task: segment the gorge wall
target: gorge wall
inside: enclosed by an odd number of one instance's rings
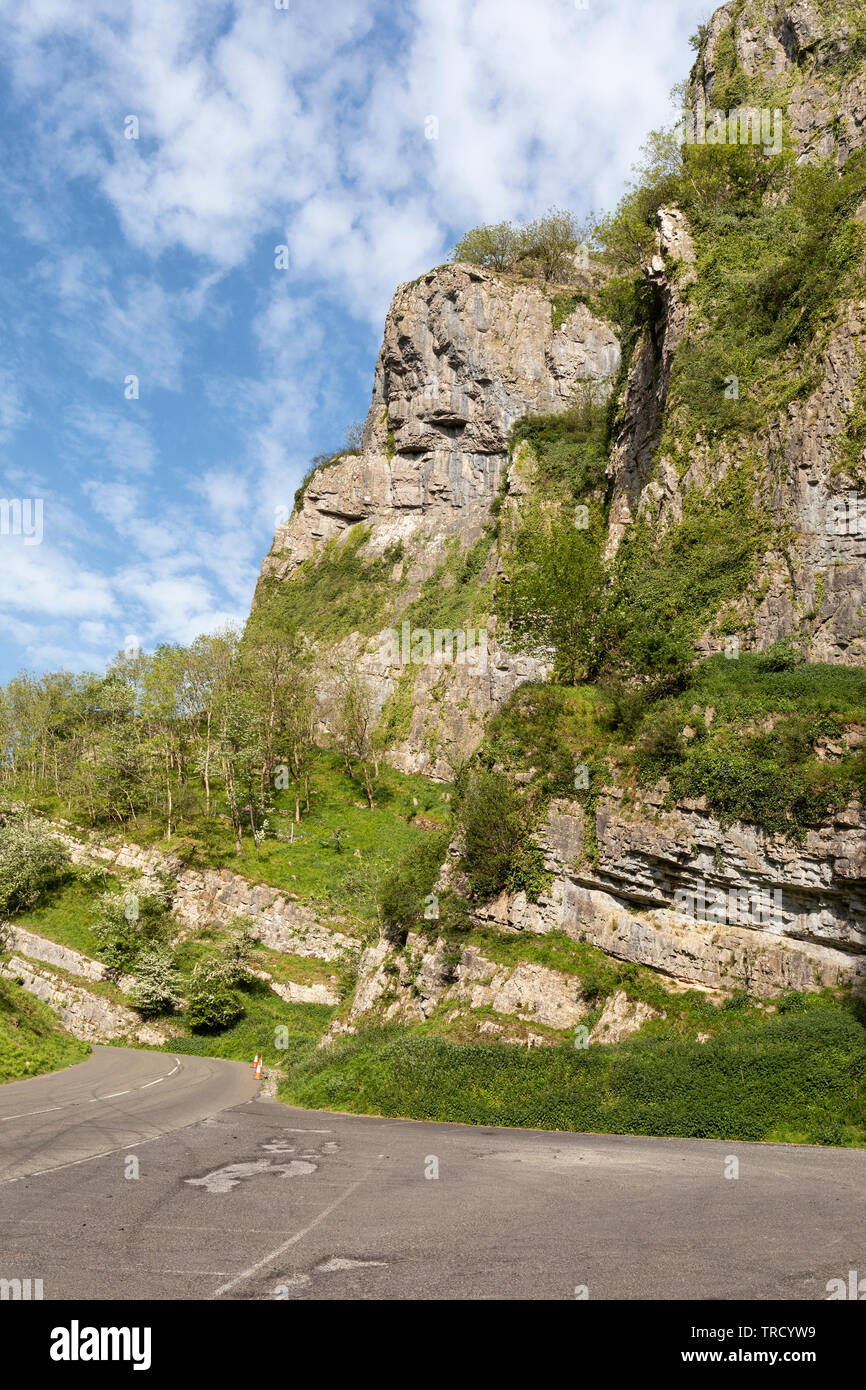
[[[661,207],[642,272],[654,309],[624,359],[620,332],[599,308],[603,268],[596,264],[574,285],[564,314],[564,290],[461,264],[444,265],[399,288],[389,309],[361,450],[335,458],[314,474],[264,562],[256,603],[301,584],[354,540],[363,563],[384,563],[388,581],[375,617],[346,631],[307,631],[320,659],[323,728],[330,696],[348,659],[371,679],[378,711],[394,728],[383,755],[401,769],[449,779],[481,742],[487,720],[523,682],[546,680],[552,663],[506,639],[494,598],[504,573],[498,533],[479,553],[473,604],[460,618],[487,633],[487,663],[395,665],[392,635],[438,577],[446,594],[460,558],[476,552],[498,510],[515,517],[540,490],[531,449],[509,454],[508,431],[525,413],[563,413],[587,389],[601,399],[616,395],[607,477],[605,561],[612,565],[631,526],[648,520],[660,540],[680,526],[690,503],[747,467],[754,476],[754,502],[769,521],[754,581],[709,624],[696,644],[699,657],[721,651],[731,631],[746,653],[794,636],[808,660],[860,668],[866,656],[866,454],[842,450],[866,404],[866,265],[861,257],[808,362],[790,354],[791,388],[754,428],[716,438],[681,431],[682,403],[676,388],[677,355],[706,332],[697,305],[705,260],[685,214],[674,205]],[[535,904],[512,892],[476,909],[476,920],[507,932],[560,932],[698,987],[768,994],[849,983],[862,990],[866,973],[866,830],[857,801],[798,843],[738,822],[724,826],[698,801],[670,805],[648,793],[626,809],[622,789],[610,786],[590,813],[568,800],[553,803],[539,837],[551,883]],[[797,167],[828,159],[839,169],[866,143],[866,47],[861,16],[845,1],[731,0],[707,24],[686,91],[690,107],[727,113],[747,104],[783,112],[785,144]],[[389,948],[362,968],[362,980],[380,979]],[[444,868],[440,886],[462,886],[453,862]],[[756,893],[774,906],[771,915],[753,910]],[[592,851],[587,848],[586,814],[593,814]],[[866,201],[852,215],[866,223]],[[377,993],[359,985],[360,1001]]]

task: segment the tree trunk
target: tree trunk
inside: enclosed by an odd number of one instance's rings
[[[368,768],[366,760],[362,760],[361,764],[362,768],[365,786],[370,810],[374,809],[374,803]]]
[[[204,770],[204,779],[206,798],[205,816],[209,819],[211,811],[211,802],[209,772],[209,766],[211,747],[210,735],[211,731],[211,715],[208,711],[206,727],[206,744]]]

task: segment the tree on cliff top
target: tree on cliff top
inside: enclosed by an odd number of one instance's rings
[[[466,232],[453,249],[450,259],[475,264],[496,271],[513,271],[521,268],[537,272],[544,283],[570,280],[573,276],[576,254],[588,238],[587,227],[570,212],[552,207],[547,213],[522,227],[517,227],[508,221],[481,225]]]

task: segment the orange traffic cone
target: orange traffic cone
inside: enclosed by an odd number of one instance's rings
[[[262,1058],[257,1056],[257,1060],[255,1068],[255,1075],[257,1079],[261,1079],[262,1073]]]
[[[256,1052],[252,1066],[253,1064],[253,1069],[256,1070],[260,1060],[258,1052],[257,1054]]]

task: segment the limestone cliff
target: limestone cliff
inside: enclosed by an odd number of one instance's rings
[[[801,161],[832,155],[840,166],[866,139],[866,79],[860,6],[844,0],[731,0],[712,14],[692,76],[692,96],[709,108],[728,108],[759,94],[775,107],[783,108],[788,116],[790,140]]]
[[[551,300],[536,286],[497,276],[470,265],[446,265],[397,290],[388,314],[361,451],[320,470],[308,484],[301,507],[277,533],[262,573],[288,580],[300,564],[360,521],[372,526],[364,553],[375,556],[400,540],[411,554],[406,573],[412,589],[444,559],[446,542],[457,534],[471,543],[481,532],[508,465],[507,436],[515,421],[528,412],[554,412],[570,405],[580,384],[589,382],[604,393],[620,371],[620,347],[614,331],[579,302],[558,329],[553,328]]]
[[[278,589],[289,594],[354,543],[360,564],[379,565],[380,599],[351,630],[306,629],[318,652],[323,716],[347,658],[371,678],[383,724],[391,728],[385,755],[404,770],[450,778],[482,741],[487,720],[524,681],[544,681],[552,669],[548,654],[506,639],[495,603],[506,541],[490,521],[501,514],[517,529],[525,505],[544,491],[531,447],[509,456],[509,431],[525,414],[561,415],[586,391],[612,405],[602,552],[611,586],[631,535],[646,525],[657,548],[682,526],[691,506],[735,477],[749,475],[751,512],[763,518],[759,553],[750,582],[702,621],[693,645],[697,658],[720,652],[732,632],[744,653],[795,637],[808,661],[860,668],[866,656],[866,500],[866,296],[866,188],[837,214],[849,231],[844,268],[805,327],[783,340],[762,397],[759,377],[733,374],[754,366],[748,341],[735,361],[709,364],[744,409],[717,428],[696,427],[680,367],[718,336],[718,305],[703,291],[742,208],[693,222],[673,201],[659,204],[638,277],[643,316],[634,333],[606,319],[598,268],[568,294],[464,264],[445,265],[398,289],[388,315],[361,449],[319,467],[264,563],[259,602]],[[866,981],[866,830],[857,798],[799,841],[714,816],[707,802],[629,794],[611,784],[589,807],[555,800],[538,834],[550,883],[534,904],[518,891],[472,906],[476,922],[509,931],[558,932],[712,991],[744,987],[760,995]],[[784,117],[784,169],[795,173],[819,162],[831,186],[861,166],[866,136],[866,24],[860,8],[842,0],[730,0],[708,22],[685,93],[693,114],[768,108]],[[464,1001],[475,982],[505,999],[514,982],[468,956],[456,972],[439,972],[438,947],[418,946],[418,961],[408,967],[386,941],[363,961],[355,1016],[380,1002],[390,962],[408,993],[393,1001],[391,1016],[408,1017],[414,998]],[[395,660],[393,629],[437,608],[429,593],[453,593],[459,560],[471,555],[473,588],[459,620],[484,628],[490,656],[484,667],[426,662],[408,670]],[[748,225],[766,229],[762,213],[783,206],[792,185],[773,185],[756,162]],[[543,1000],[557,982],[533,978],[528,1017],[542,1018]],[[452,863],[439,883],[469,892]],[[774,906],[770,917],[749,905],[757,892]]]
[[[553,413],[569,407],[580,389],[608,395],[620,369],[620,347],[613,328],[578,301],[555,328],[551,298],[535,284],[452,263],[398,289],[388,314],[360,454],[342,456],[315,472],[288,524],[279,528],[262,570],[262,580],[285,584],[320,561],[329,543],[341,545],[357,527],[365,537],[357,555],[363,563],[396,554],[375,632],[338,634],[339,640],[323,641],[320,692],[325,720],[331,691],[349,657],[371,681],[379,710],[395,693],[402,669],[393,660],[393,636],[426,580],[444,568],[453,552],[464,553],[481,537],[508,469],[508,433],[515,421],[527,413]],[[544,677],[544,661],[500,647],[489,606],[471,616],[489,632],[487,658],[482,664],[412,667],[411,713],[388,755],[403,770],[445,777],[480,742],[484,718],[524,680]],[[493,546],[477,579],[481,585],[496,573],[497,554]]]
[[[643,271],[656,292],[656,314],[634,348],[610,462],[612,497],[606,556],[613,557],[630,523],[648,516],[663,532],[681,521],[685,497],[715,485],[746,459],[759,461],[756,496],[772,518],[772,534],[753,591],[742,599],[727,630],[737,629],[743,649],[760,649],[781,638],[797,635],[812,660],[861,665],[866,655],[866,517],[859,514],[864,464],[841,459],[841,446],[863,399],[863,366],[866,349],[866,258],[862,255],[832,318],[806,357],[791,354],[789,380],[815,378],[814,389],[797,393],[756,428],[715,441],[696,435],[679,455],[669,444],[677,438],[680,401],[668,395],[678,346],[699,340],[707,328],[695,306],[696,252],[687,222],[677,208],[659,210],[655,250]],[[729,143],[745,138],[736,113],[747,107],[778,120],[780,141],[800,166],[831,158],[840,169],[866,139],[866,35],[862,8],[840,1],[732,0],[712,14],[687,87],[686,108],[699,123],[691,129],[719,127],[714,139]],[[723,649],[723,634],[718,628],[707,632],[699,649],[704,653]],[[866,219],[866,201],[854,214],[861,225]],[[736,369],[719,361],[719,376]]]

